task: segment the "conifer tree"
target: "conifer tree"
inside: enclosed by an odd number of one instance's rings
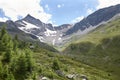
[[[1,30],[0,39],[2,39],[2,38],[7,32],[5,27],[4,26]]]
[[[58,59],[55,59],[53,62],[52,68],[55,70],[60,70],[59,62]]]
[[[16,51],[19,46],[18,34],[17,36],[16,34],[13,40],[14,41],[13,48],[15,51]]]
[[[33,66],[34,68],[34,63],[32,57],[31,51],[28,49],[26,51],[25,49],[26,58],[27,68],[28,72],[32,72]]]
[[[4,27],[3,27],[1,31],[0,40],[0,51],[12,50],[13,48],[13,43],[11,38],[7,33]]]

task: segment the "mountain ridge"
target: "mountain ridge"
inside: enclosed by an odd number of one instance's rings
[[[63,24],[59,26],[56,26],[56,27],[49,23],[44,23],[38,19],[35,18],[29,14],[24,18],[20,20],[14,21],[16,22],[10,22],[12,23],[21,30],[25,32],[26,33],[31,34],[35,36],[42,42],[55,46],[62,46],[62,45],[67,43],[72,37],[72,36],[76,35],[79,36],[85,34],[86,34],[91,31],[95,29],[97,27],[103,22],[107,22],[108,21],[115,16],[120,13],[120,4],[117,5],[113,6],[112,6],[98,10],[91,14],[90,15],[79,22],[75,23],[74,25],[72,24]]]
[[[119,13],[120,13],[120,4],[117,5],[108,7],[101,9],[98,10],[88,16],[79,22],[75,24],[73,28],[69,29],[66,33],[66,35],[72,34],[73,32],[77,32],[79,30],[83,31],[84,30],[87,28],[91,27],[89,26],[93,26],[93,27],[99,24],[104,21],[107,21]]]

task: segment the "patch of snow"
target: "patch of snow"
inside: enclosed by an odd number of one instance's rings
[[[34,30],[31,28],[35,28],[39,29],[40,28],[32,24],[25,21],[23,21],[18,23],[25,26],[22,26],[18,27],[18,28],[26,33],[33,34],[34,36],[34,34],[30,32]],[[37,36],[40,40],[41,38]],[[31,30],[30,31],[30,29],[31,29]],[[35,36],[36,36],[36,35],[35,34]],[[41,39],[41,41],[42,41],[42,40]]]
[[[43,42],[44,42],[44,38],[41,36],[37,36],[40,41]]]
[[[29,32],[24,29],[24,27],[18,27],[18,28],[26,33],[33,34]]]
[[[56,36],[56,33],[58,32],[50,30],[46,28],[46,31],[44,32],[46,36]]]
[[[34,28],[38,28],[36,29],[40,28],[32,24],[25,21],[21,21],[24,23],[25,23],[25,27],[18,27],[25,30],[26,30]],[[21,24],[21,23],[20,22],[20,24]]]
[[[60,34],[60,37],[62,37],[62,34]]]
[[[53,41],[53,45],[55,45],[55,39],[53,39],[52,43]]]
[[[51,36],[56,36],[56,34],[51,34]]]
[[[61,36],[60,38],[59,36],[58,40],[62,40]]]
[[[26,28],[27,29],[36,28],[40,28],[32,24],[25,21],[23,21],[26,25],[25,29]]]

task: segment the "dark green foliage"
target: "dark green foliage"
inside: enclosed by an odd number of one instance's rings
[[[27,75],[31,75],[32,73],[35,69],[34,70],[35,65],[34,60],[32,58],[31,51],[27,49],[23,52],[21,53],[19,53],[19,55],[15,61],[14,59],[14,63],[11,64],[14,69],[15,70],[11,70],[15,72],[14,73],[17,77],[17,78],[21,79],[25,79],[29,76]]]
[[[10,73],[6,76],[8,77],[4,80],[15,80],[14,75],[11,73]]]
[[[15,66],[17,66],[16,73],[23,75],[25,75],[27,70],[27,65],[25,55],[24,53],[22,54],[18,57],[17,63],[16,61],[17,65]]]
[[[26,54],[25,52],[26,57],[27,69],[28,72],[32,72],[32,71],[34,68],[35,64],[32,58],[32,52],[30,50],[26,50]]]
[[[60,65],[58,59],[55,59],[53,62],[52,68],[55,70],[60,70]]]
[[[0,80],[4,79],[3,78],[4,68],[3,70],[3,65],[0,60]]]
[[[4,26],[1,30],[0,37],[1,40],[3,37],[7,32]]]
[[[13,43],[10,36],[8,35],[4,27],[3,26],[3,30],[2,28],[0,35],[1,33],[0,38],[0,51],[12,50],[13,48]]]
[[[18,48],[20,40],[19,42],[19,40],[17,35],[16,34],[13,40],[14,44],[13,45],[13,49],[16,50]]]
[[[5,63],[6,62],[7,63],[11,62],[12,54],[13,54],[11,50],[7,50],[3,55],[3,57],[2,61]]]
[[[34,61],[31,54],[32,54],[32,52],[29,48],[29,43],[19,41],[17,35],[16,35],[14,39],[10,39],[12,38],[10,37],[5,29],[5,28],[4,26],[1,30],[0,35],[0,80],[22,80],[27,79],[30,75],[31,77],[32,73],[35,69],[34,70],[35,65]]]
[[[68,53],[76,55],[77,54],[81,54],[85,55],[87,53],[93,48],[96,46],[92,43],[90,42],[83,42],[76,44],[71,44],[67,49],[66,47],[66,51],[63,53]]]

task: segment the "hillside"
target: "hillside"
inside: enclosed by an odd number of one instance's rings
[[[61,80],[81,80],[85,79],[92,80],[94,79],[99,80],[109,80],[113,77],[109,77],[109,73],[103,71],[87,65],[77,61],[70,57],[65,56],[57,53],[58,52],[53,52],[46,49],[44,49],[37,45],[29,42],[25,42],[18,40],[18,37],[16,36],[12,39],[8,33],[6,32],[5,28],[2,28],[0,31],[0,80],[38,80],[43,80],[47,78],[47,80],[54,80],[52,79]],[[35,46],[31,48],[31,44]]]
[[[25,8],[27,6],[20,5],[22,6],[21,10],[17,10],[13,9],[15,13],[20,13],[21,15],[15,15],[11,16],[12,12],[7,16],[6,10],[0,8],[0,80],[120,80],[120,23],[120,4],[114,5],[109,7],[105,7],[100,9],[92,9],[92,6],[85,5],[87,8],[83,7],[80,9],[82,5],[79,4],[80,7],[73,1],[76,4],[71,3],[68,9],[70,12],[66,10],[61,13],[67,12],[67,17],[56,10],[63,10],[66,5],[62,4],[56,4],[54,0],[54,4],[48,6],[48,2],[43,8],[42,5],[41,0],[36,0],[38,4],[38,8],[34,8],[33,12],[32,9],[35,5],[33,4],[29,14],[29,9]],[[64,22],[69,21],[70,17],[73,17],[72,21],[76,23],[69,24]],[[55,13],[48,15],[48,12],[53,10],[59,12],[60,14]],[[55,27],[55,23],[61,23],[61,20],[65,24],[57,25]],[[82,13],[87,17],[83,18],[78,15]],[[77,11],[73,12],[75,11],[71,7],[76,6]],[[8,11],[13,6],[8,5]],[[14,21],[12,18],[14,16],[17,20]],[[50,8],[55,4],[56,8]],[[26,3],[30,6],[32,4],[28,4],[30,0]],[[86,9],[84,14],[82,9]],[[47,14],[44,8],[48,10]],[[56,14],[56,20],[53,16]],[[23,13],[22,8],[26,11]],[[40,7],[42,10],[37,11]],[[19,6],[15,4],[18,9]],[[45,21],[41,22],[43,18]],[[65,20],[61,17],[64,16]],[[40,14],[44,12],[44,15]],[[55,0],[58,1],[63,1],[61,0]],[[14,1],[19,3],[16,4],[20,3],[18,1]],[[37,17],[37,13],[39,14]],[[24,16],[20,16],[23,14]],[[94,12],[92,11],[97,10]],[[19,1],[24,2],[25,1]],[[48,17],[48,22],[47,20]]]
[[[93,66],[97,68],[105,71],[110,73],[111,75],[109,76],[117,76],[112,78],[114,79],[111,80],[119,80],[120,78],[119,79],[120,71],[120,48],[119,50],[120,46],[120,19],[118,16],[118,18],[100,26],[86,35],[82,36],[79,40],[76,41],[68,47],[63,51],[67,55],[74,57],[74,59],[82,62],[89,65]]]
[[[8,33],[9,34],[10,34],[13,39],[15,35],[17,35],[19,40],[26,42],[29,42],[34,44],[38,44],[38,46],[41,46],[39,47],[44,48],[51,51],[57,52],[57,50],[49,45],[40,41],[38,38],[38,36],[37,38],[34,34],[26,33],[18,28],[17,26],[13,21],[9,20],[5,22],[0,22],[0,31],[2,27],[2,26],[6,27],[6,29]]]

